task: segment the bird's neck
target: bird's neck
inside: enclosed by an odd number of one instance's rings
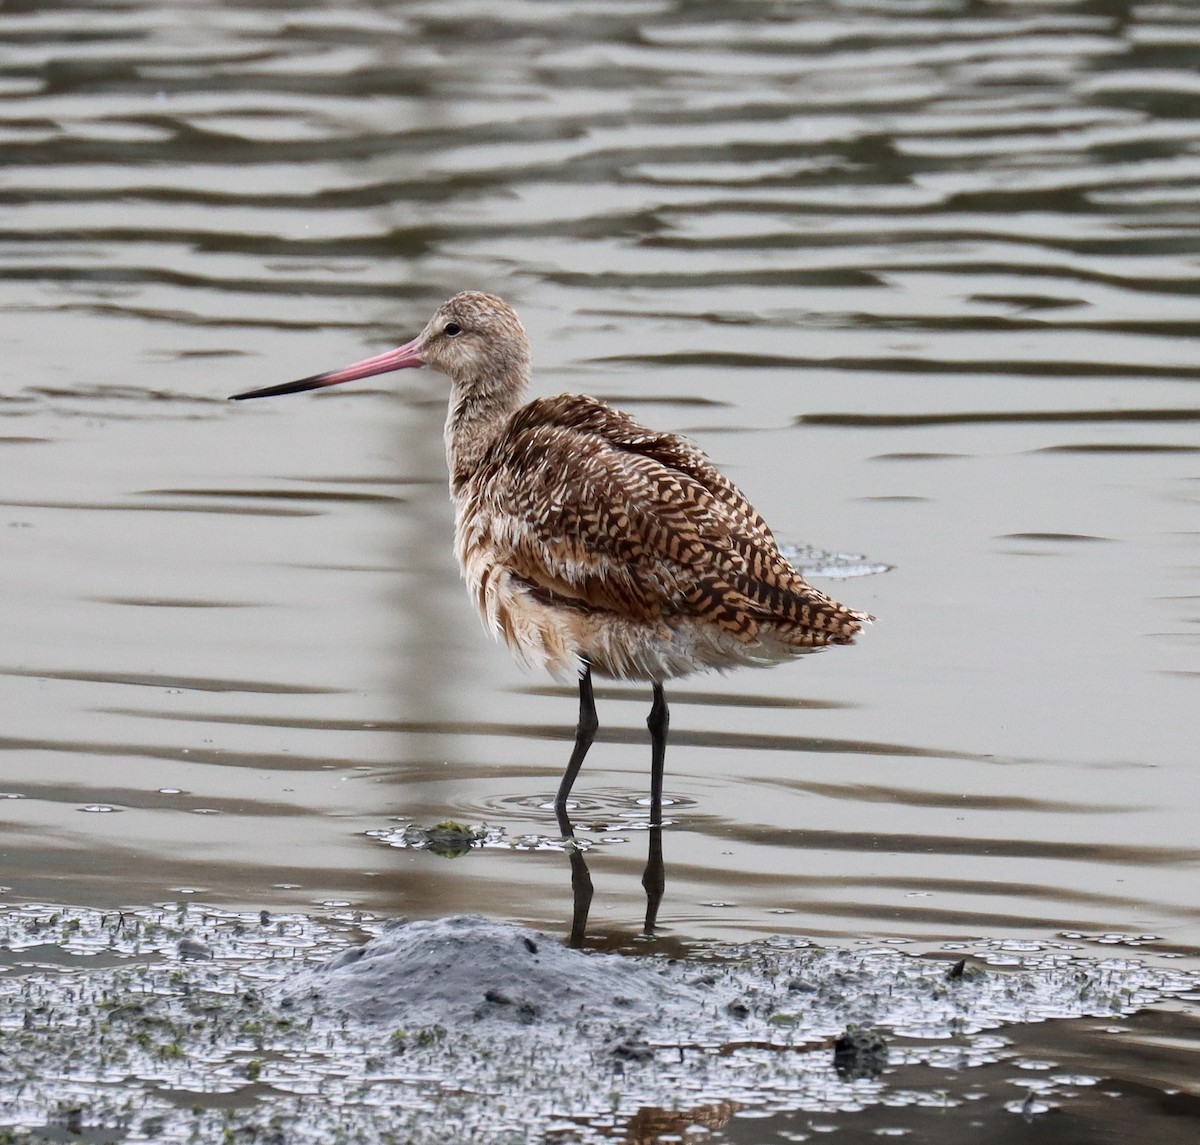
[[[445,440],[452,495],[456,494],[470,479],[480,466],[491,447],[504,432],[512,415],[522,406],[528,383],[527,370],[486,384],[454,382],[445,427]]]

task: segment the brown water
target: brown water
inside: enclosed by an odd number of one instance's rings
[[[441,434],[445,380],[414,372],[316,395],[231,407],[227,394],[361,358],[413,334],[444,295],[469,286],[502,293],[518,307],[535,343],[538,393],[587,390],[697,439],[753,499],[781,538],[894,564],[894,572],[819,584],[880,619],[861,644],[773,670],[691,680],[674,687],[660,946],[789,932],[845,942],[891,938],[934,950],[986,937],[1187,955],[1200,950],[1196,757],[1200,671],[1200,476],[1195,335],[1200,327],[1200,11],[1190,2],[505,3],[0,5],[0,710],[0,877],[10,898],[106,905],[174,900],[434,915],[469,909],[566,933],[571,881],[549,804],[570,746],[574,692],[524,675],[479,632],[453,569]],[[599,691],[602,734],[574,791],[595,890],[590,943],[626,947],[640,933],[647,834],[647,690],[619,684]],[[455,861],[388,845],[399,823],[451,819],[500,828],[529,847],[479,849]],[[1195,1074],[1196,1030],[1173,1036]]]

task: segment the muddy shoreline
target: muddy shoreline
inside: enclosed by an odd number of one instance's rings
[[[225,912],[194,904],[111,912],[7,903],[0,914],[0,1140],[178,1141],[209,1140],[318,1142],[445,1141],[448,1132],[481,1142],[647,1140],[667,1132],[732,1133],[741,1122],[767,1118],[881,1116],[888,1110],[999,1108],[1026,1121],[1067,1111],[1102,1080],[1024,1058],[1017,1045],[1026,1026],[1094,1019],[1114,1026],[1136,1014],[1200,995],[1200,971],[1127,957],[1096,959],[1071,944],[996,943],[962,957],[918,957],[886,945],[841,950],[791,938],[699,950],[689,959],[590,953],[571,949],[552,936],[474,916],[412,921]],[[1026,1071],[1028,1085],[990,1092],[976,1077],[1003,1068]]]

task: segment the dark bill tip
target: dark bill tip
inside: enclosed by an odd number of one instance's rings
[[[258,398],[278,396],[311,390],[327,385],[335,384],[336,379],[331,379],[330,373],[322,373],[293,381],[244,392],[229,396],[228,401],[239,401]]]

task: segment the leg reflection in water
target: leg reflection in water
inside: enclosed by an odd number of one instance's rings
[[[574,827],[564,806],[555,810],[559,829],[566,843],[565,849],[570,862],[573,909],[568,945],[572,948],[581,948],[584,944],[587,923],[594,887],[585,856],[575,837]],[[652,803],[647,861],[641,881],[646,893],[647,902],[643,932],[648,938],[654,935],[659,907],[665,890],[665,876],[662,843],[662,816],[661,799]]]
[[[565,849],[570,861],[573,909],[571,926],[568,942],[569,947],[577,949],[582,947],[593,894],[593,883],[583,854],[574,835],[574,829],[565,806],[560,806],[555,809],[560,832],[564,838]]]
[[[580,681],[580,719],[575,748],[555,802],[556,817],[571,865],[573,908],[569,945],[577,949],[583,945],[588,917],[594,889],[583,851],[578,845],[567,809],[566,798],[595,732],[596,721],[589,666]],[[652,744],[651,799],[648,856],[642,879],[647,901],[643,933],[649,937],[654,935],[659,907],[665,890],[665,877],[662,844],[662,802],[667,734],[669,729],[669,711],[661,683],[653,684],[653,703],[647,722]]]

